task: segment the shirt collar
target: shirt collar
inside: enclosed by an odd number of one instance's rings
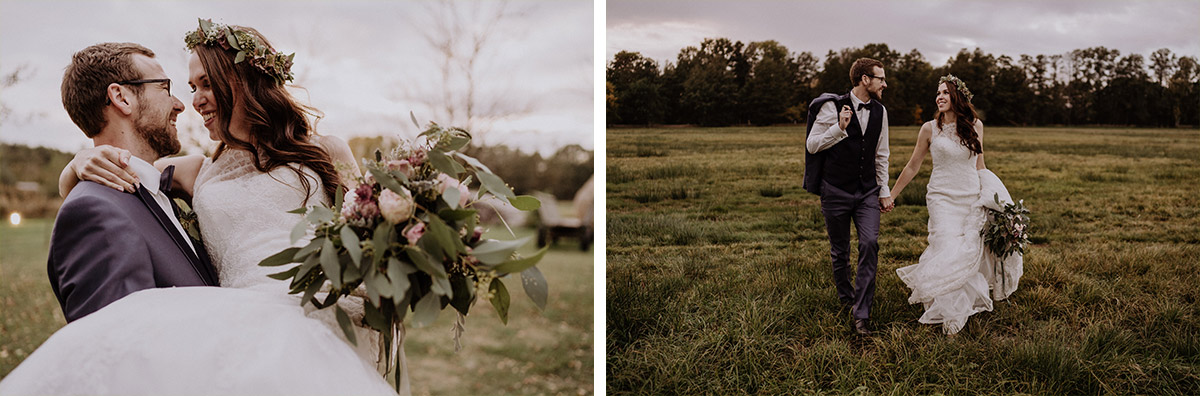
[[[132,155],[129,162],[129,169],[138,176],[142,185],[153,194],[159,192],[161,172],[151,164],[140,158]]]
[[[864,103],[870,103],[870,101],[866,102],[864,102],[858,99],[857,96],[852,93],[850,95],[852,102],[852,107],[854,108],[854,112],[858,110],[858,105]]]

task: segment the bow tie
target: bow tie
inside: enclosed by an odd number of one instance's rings
[[[173,172],[176,166],[170,165],[164,169],[160,176],[160,181],[159,190],[165,193],[169,193],[172,189]]]
[[[858,106],[857,110],[861,110],[865,108],[870,109],[870,105],[869,102],[867,103],[860,103]]]

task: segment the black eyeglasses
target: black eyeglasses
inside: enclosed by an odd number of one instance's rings
[[[116,82],[116,84],[125,85],[139,84],[156,83],[167,83],[166,89],[170,93],[171,81],[168,77],[163,79],[147,79],[131,80]]]
[[[865,75],[871,78],[875,78],[885,82],[886,84],[886,78],[884,77],[880,77],[872,75]]]

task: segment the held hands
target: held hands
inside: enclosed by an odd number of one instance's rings
[[[140,181],[134,173],[127,169],[131,155],[128,150],[106,145],[81,150],[68,165],[76,177],[81,181],[85,180],[99,183],[120,191],[131,192],[136,191],[137,186]]]
[[[880,203],[880,207],[881,213],[888,213],[894,209],[894,198],[890,196],[888,197],[883,197],[879,198]]]
[[[850,122],[850,118],[853,114],[851,107],[845,104],[839,114],[839,118],[838,120],[840,130],[846,130]]]

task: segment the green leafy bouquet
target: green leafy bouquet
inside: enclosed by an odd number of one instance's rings
[[[1023,204],[1023,200],[1014,203],[1000,202],[998,192],[994,197],[994,201],[1002,210],[987,208],[988,220],[980,234],[984,239],[984,243],[990,251],[1002,260],[1015,252],[1024,253],[1029,241],[1029,233],[1028,228],[1030,211]]]
[[[478,299],[489,300],[503,323],[507,324],[510,294],[502,279],[519,273],[524,291],[540,309],[544,309],[548,293],[547,282],[536,266],[546,251],[545,247],[530,257],[520,257],[515,250],[529,242],[529,238],[510,241],[484,239],[474,204],[488,195],[524,211],[536,210],[541,203],[531,196],[518,196],[483,163],[458,151],[470,143],[471,135],[463,129],[441,127],[432,122],[416,141],[400,146],[387,155],[377,150],[373,160],[364,159],[365,176],[358,179],[356,187],[344,193],[340,187],[333,208],[317,205],[290,211],[304,216],[291,233],[293,244],[315,226],[314,238],[305,246],[288,248],[259,262],[260,266],[282,266],[292,263],[301,263],[270,277],[290,282],[290,294],[303,294],[301,305],[310,303],[319,308],[334,306],[338,322],[348,340],[357,345],[352,319],[336,302],[352,294],[365,298],[363,324],[380,332],[380,355],[389,372],[395,370],[397,391],[400,386],[400,356],[393,351],[403,339],[404,321],[408,316],[418,326],[430,325],[448,305],[460,315],[455,327],[456,347],[465,316]],[[478,180],[478,194],[473,197],[468,186]],[[329,291],[323,299],[316,298],[318,291]]]

